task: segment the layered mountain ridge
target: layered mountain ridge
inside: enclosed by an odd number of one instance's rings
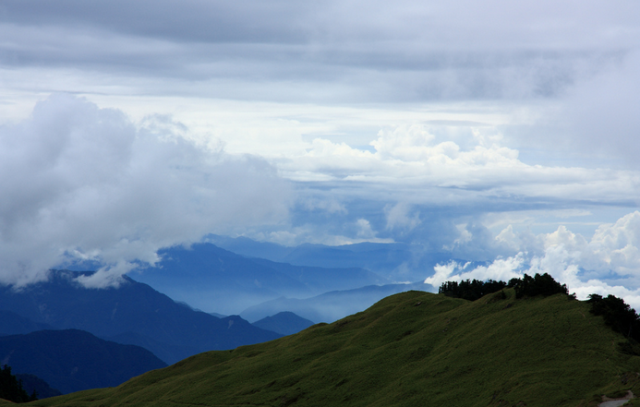
[[[225,351],[214,351],[196,355],[172,366],[147,373],[113,389],[96,389],[32,403],[37,406],[112,406],[228,405],[311,406],[344,405],[370,407],[432,405],[493,407],[514,406],[540,407],[553,406],[598,406],[606,393],[612,397],[621,397],[629,393],[640,394],[640,357],[625,350],[626,338],[606,326],[603,319],[590,313],[590,305],[563,294],[542,298],[516,299],[514,289],[504,289],[473,302],[430,293],[411,291],[388,297],[366,310],[330,324],[317,324],[299,333],[272,341]]]
[[[137,346],[120,344],[100,339],[88,332],[77,330],[45,330],[25,334],[5,336],[0,337],[0,359],[3,365],[10,365],[15,373],[32,374],[44,380],[47,384],[63,393],[67,393],[99,387],[116,386],[133,377],[154,369],[168,366],[146,349]]]
[[[183,304],[179,304],[145,284],[137,282],[125,276],[122,284],[118,288],[87,289],[74,280],[84,273],[59,270],[52,272],[48,281],[35,284],[17,291],[8,286],[0,287],[0,309],[11,311],[38,324],[45,324],[55,329],[74,329],[83,330],[102,338],[117,340],[121,343],[139,345],[148,349],[161,359],[170,364],[197,353],[217,349],[230,349],[243,345],[276,339],[282,335],[255,327],[238,316],[218,318],[206,313],[194,310]]]

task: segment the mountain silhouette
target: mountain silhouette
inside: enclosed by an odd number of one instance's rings
[[[122,343],[140,344],[169,364],[203,351],[229,349],[239,346],[272,340],[281,335],[252,326],[237,315],[220,319],[206,313],[194,310],[183,304],[179,304],[167,296],[156,291],[147,285],[135,281],[125,276],[119,287],[96,289],[85,288],[76,281],[78,276],[92,274],[62,270],[52,271],[49,281],[42,282],[17,290],[7,286],[0,287],[0,309],[8,310],[37,323],[47,324],[57,329],[81,329],[102,338],[122,338]]]
[[[165,367],[167,365],[146,349],[132,345],[125,345],[103,340],[87,332],[76,330],[44,330],[20,335],[0,336],[0,360],[3,365],[10,365],[14,374],[31,374],[40,378],[54,388],[64,393],[68,393],[93,388],[117,386],[131,378],[153,369]]]
[[[262,329],[269,330],[284,335],[290,335],[296,333],[313,325],[314,323],[291,312],[284,311],[272,316],[266,317],[251,324]]]

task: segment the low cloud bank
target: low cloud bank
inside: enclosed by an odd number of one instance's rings
[[[636,199],[640,178],[635,170],[530,164],[521,159],[519,150],[509,147],[503,134],[491,127],[468,128],[452,126],[436,134],[437,128],[422,123],[379,130],[376,140],[369,142],[370,150],[355,148],[343,142],[336,142],[316,137],[301,154],[280,161],[279,166],[284,176],[296,181],[338,183],[352,189],[351,195],[362,195],[362,189],[366,189],[367,197],[388,200],[391,191],[395,200],[404,204],[456,204],[463,195],[465,200],[510,199],[517,197],[525,199],[574,201],[578,199],[596,202],[618,203]],[[416,222],[391,218],[388,227],[392,228],[400,221],[416,227]],[[437,188],[440,193],[433,193],[430,188]],[[399,216],[395,211],[388,214]]]
[[[52,96],[36,105],[30,117],[18,124],[0,127],[0,238],[0,283],[21,286],[47,278],[49,268],[62,263],[83,260],[93,260],[106,265],[94,276],[81,281],[86,286],[97,287],[118,283],[120,276],[141,263],[155,264],[158,260],[157,250],[163,247],[192,243],[208,233],[228,233],[241,231],[245,227],[278,222],[287,216],[290,196],[290,185],[276,174],[275,168],[255,156],[231,156],[218,147],[196,145],[181,136],[187,129],[165,117],[150,117],[138,126],[119,110],[101,108],[83,99],[63,94]]]
[[[511,243],[519,246],[520,251],[514,256],[497,258],[487,266],[469,267],[471,263],[461,263],[454,261],[434,267],[435,274],[426,279],[425,283],[437,286],[448,280],[457,281],[468,279],[486,280],[490,279],[507,281],[512,278],[520,277],[524,274],[547,273],[568,286],[571,292],[575,292],[579,299],[586,299],[589,294],[594,293],[603,295],[612,294],[623,298],[636,309],[640,307],[640,212],[636,211],[622,217],[613,224],[604,224],[599,226],[591,239],[570,231],[564,225],[551,233],[538,235],[521,242],[510,226],[497,236],[496,240],[511,238]]]

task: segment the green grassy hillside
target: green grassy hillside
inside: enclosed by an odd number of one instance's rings
[[[315,325],[298,334],[261,344],[241,347],[231,351],[215,351],[194,356],[169,367],[144,374],[116,388],[92,390],[30,403],[36,406],[373,406],[597,406],[603,394],[623,394],[629,389],[640,395],[640,358],[619,351],[619,344],[625,340],[605,325],[601,318],[590,315],[588,304],[557,295],[551,297],[516,300],[513,290],[505,290],[506,296],[492,294],[474,302],[421,292],[408,292],[386,298],[365,311],[330,324]]]

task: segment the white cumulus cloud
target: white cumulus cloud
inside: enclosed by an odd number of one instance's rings
[[[426,283],[437,285],[449,280],[454,281],[469,279],[485,280],[490,279],[507,281],[511,278],[520,277],[525,273],[531,275],[548,273],[558,281],[568,286],[571,292],[575,292],[580,299],[586,299],[590,293],[613,294],[622,297],[634,307],[640,307],[640,212],[635,211],[620,218],[613,224],[601,224],[590,239],[561,226],[554,232],[537,236],[537,241],[542,242],[544,247],[541,253],[520,251],[516,255],[505,258],[497,258],[487,266],[479,266],[469,270],[469,264],[461,264],[454,261],[434,267],[434,274],[426,279]],[[512,228],[507,226],[495,239],[500,240],[508,240],[512,242],[523,242],[527,239],[518,239]]]
[[[0,128],[0,214],[0,282],[19,286],[46,278],[48,269],[65,261],[96,260],[108,265],[87,285],[96,286],[117,282],[118,276],[129,271],[134,260],[152,264],[158,260],[157,249],[167,246],[192,243],[210,232],[227,233],[252,225],[276,222],[287,216],[290,191],[289,184],[278,177],[274,168],[261,159],[250,156],[234,156],[194,144],[179,135],[185,128],[165,118],[149,118],[143,126],[136,126],[119,110],[101,109],[84,99],[58,94],[38,103],[29,118],[15,125],[6,125]]]

